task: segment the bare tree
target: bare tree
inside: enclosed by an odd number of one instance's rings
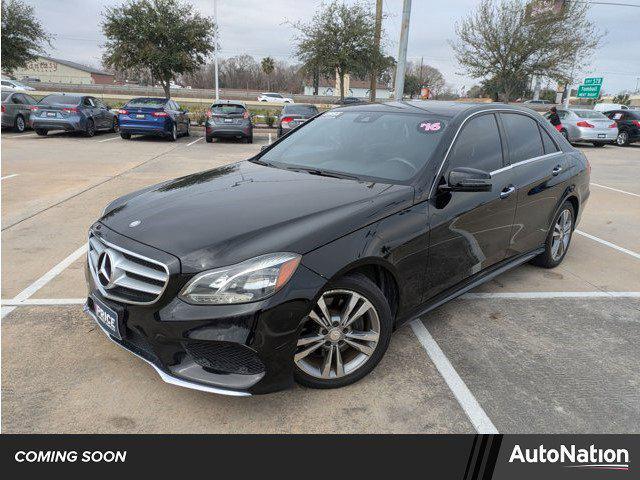
[[[474,78],[484,79],[483,86],[489,86],[503,102],[515,98],[528,83],[528,79],[533,75],[558,81],[567,81],[587,63],[603,36],[587,17],[589,6],[586,2],[566,2],[562,8],[557,9],[557,3],[549,0],[535,0],[527,8],[523,0],[484,0],[467,18],[456,24],[457,41],[451,43],[457,60],[464,69],[466,74]]]

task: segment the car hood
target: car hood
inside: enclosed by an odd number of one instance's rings
[[[409,206],[413,203],[413,188],[409,186],[392,185],[321,176],[270,167],[245,161],[175,179],[125,196],[111,203],[100,221],[110,229],[135,240],[180,257],[183,272],[188,273],[233,264],[260,254],[285,251],[303,254]]]

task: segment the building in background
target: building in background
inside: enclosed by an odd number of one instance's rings
[[[13,73],[13,77],[20,81],[37,81],[50,83],[73,84],[115,84],[115,75],[111,74],[107,72],[70,61],[44,56],[39,56],[37,59],[31,62],[24,68],[16,69]]]
[[[353,97],[365,99],[369,98],[370,86],[370,81],[367,79],[351,79],[349,75],[345,76],[344,97]],[[337,74],[335,79],[324,77],[320,79],[318,92],[318,96],[331,97],[340,97],[340,80]],[[387,100],[391,98],[393,94],[393,90],[387,85],[379,83],[376,88],[376,98],[380,100]],[[304,82],[304,95],[313,95],[314,91],[313,82],[311,78],[306,78]]]

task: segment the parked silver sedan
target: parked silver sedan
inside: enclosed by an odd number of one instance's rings
[[[558,109],[557,111],[564,129],[561,133],[571,142],[588,142],[598,147],[613,143],[616,139],[618,134],[618,129],[617,124],[600,112],[586,109],[574,109],[564,110]]]
[[[12,128],[21,133],[26,129],[29,124],[29,119],[31,111],[31,106],[37,103],[35,99],[25,93],[17,91],[2,90],[1,95],[1,123],[2,127]]]

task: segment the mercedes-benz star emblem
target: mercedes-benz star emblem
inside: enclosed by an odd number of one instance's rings
[[[128,226],[132,228],[137,226],[141,224],[141,221],[139,220],[134,220],[136,221],[132,221]]]
[[[113,272],[113,262],[110,253],[106,251],[101,253],[98,259],[98,279],[103,287],[107,288],[111,285]]]

